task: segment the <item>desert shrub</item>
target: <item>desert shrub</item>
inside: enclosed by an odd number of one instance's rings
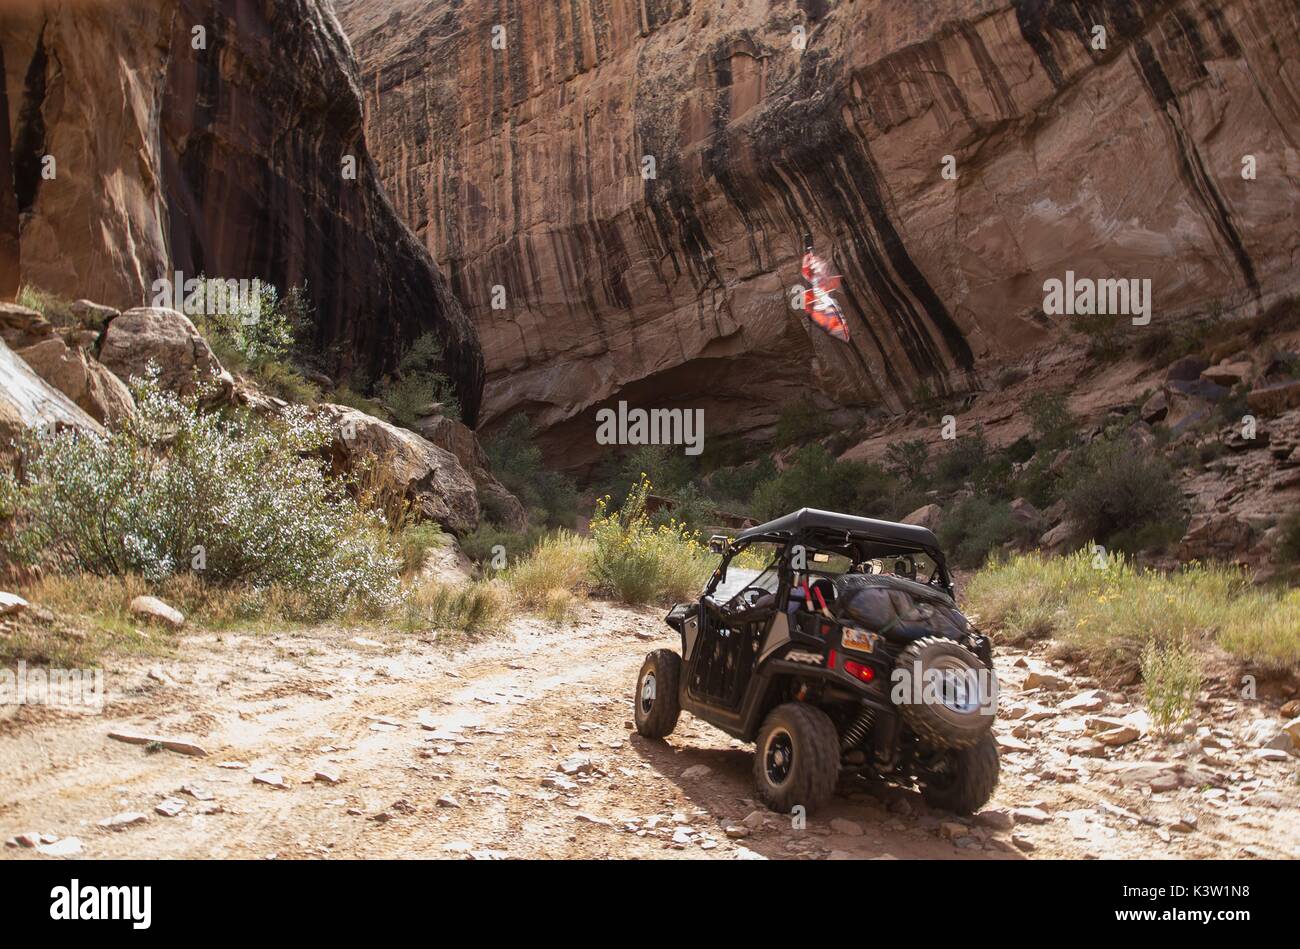
[[[1028,378],[1030,374],[1029,371],[1021,367],[1011,367],[1003,370],[996,376],[995,383],[999,389],[1006,389],[1014,386]]]
[[[245,299],[230,291],[226,279],[200,276],[201,287],[194,292],[196,303],[202,300],[202,311],[190,317],[227,368],[251,368],[267,362],[284,362],[290,358],[298,336],[310,323],[310,302],[305,287],[293,287],[282,296],[272,283],[259,283],[256,292]]]
[[[1228,395],[1217,403],[1214,408],[1214,417],[1218,424],[1224,426],[1230,426],[1240,429],[1243,417],[1251,413],[1247,398],[1249,389],[1248,385],[1238,385],[1232,389]]]
[[[293,403],[312,404],[320,399],[320,389],[305,377],[294,361],[300,353],[300,339],[312,323],[312,308],[305,286],[293,287],[282,295],[272,283],[259,283],[256,292],[245,298],[237,294],[227,280],[200,276],[200,287],[187,296],[187,303],[193,298],[197,312],[189,316],[225,368],[249,373],[266,393]]]
[[[657,511],[651,516],[651,520],[656,526],[675,522],[689,531],[696,532],[716,524],[717,520],[714,515],[715,505],[693,484],[688,484],[674,492],[671,496],[672,504]]]
[[[407,524],[396,536],[397,552],[401,562],[403,573],[410,574],[416,572],[422,567],[430,551],[447,545],[455,539],[434,522],[425,521]]]
[[[1158,455],[1135,450],[1128,438],[1099,438],[1078,453],[1072,463],[1063,497],[1070,515],[1083,529],[1097,540],[1122,548],[1134,549],[1134,543],[1144,530],[1164,524],[1163,534],[1176,533],[1181,516],[1181,495],[1168,462]]]
[[[360,509],[339,483],[326,477],[314,453],[328,437],[327,429],[300,407],[292,407],[272,422],[238,410],[224,415],[201,412],[196,398],[184,399],[162,391],[151,376],[135,385],[138,414],[105,436],[68,431],[33,434],[22,445],[22,474],[0,478],[0,504],[14,512],[16,528],[2,541],[8,556],[61,569],[105,576],[138,573],[154,583],[194,568],[210,583],[280,584],[314,593],[321,614],[360,605],[377,610],[388,605],[396,593],[398,563],[387,542],[381,517]]]
[[[1060,496],[1060,477],[1048,471],[1057,455],[1046,452],[1037,452],[1015,476],[1013,493],[1015,497],[1022,498],[1040,508],[1050,507]]]
[[[380,516],[389,531],[394,534],[402,532],[408,525],[414,522],[416,516],[404,485],[397,478],[393,455],[390,451],[383,456],[373,455],[364,458],[347,476],[347,482],[358,505],[362,510],[374,512]]]
[[[16,301],[20,305],[38,311],[52,324],[62,327],[77,327],[81,324],[71,309],[71,302],[55,294],[46,291],[26,283],[20,288]]]
[[[820,444],[811,444],[798,449],[790,466],[756,487],[751,506],[756,516],[767,519],[779,516],[804,507],[811,507],[876,517],[893,515],[894,479],[879,466],[860,462],[837,461]]]
[[[770,456],[766,455],[756,461],[740,466],[716,470],[710,475],[705,483],[707,494],[724,507],[728,505],[738,507],[743,511],[748,510],[753,494],[759,484],[774,477],[777,474],[775,464]]]
[[[707,549],[698,542],[698,537],[675,522],[654,526],[646,513],[645,502],[651,488],[649,480],[642,480],[630,493],[618,511],[611,511],[607,498],[599,499],[589,527],[593,546],[590,573],[596,589],[632,604],[659,602],[674,599],[684,599],[697,593],[712,568]]]
[[[990,465],[991,451],[981,426],[976,426],[972,432],[957,437],[947,449],[935,458],[934,479],[942,489],[952,490],[962,486],[968,480],[977,481],[984,480],[984,474]]]
[[[1286,563],[1300,563],[1300,510],[1296,510],[1285,516],[1280,525],[1280,535],[1277,548],[1277,556]]]
[[[779,448],[811,441],[828,433],[831,427],[826,413],[805,400],[797,400],[787,404],[779,414],[774,433],[774,444]]]
[[[681,448],[667,445],[646,445],[636,447],[620,455],[613,465],[606,467],[606,477],[597,479],[599,493],[614,493],[615,498],[621,497],[628,487],[647,477],[655,487],[655,493],[662,496],[675,497],[685,488],[693,485],[697,479],[697,460],[685,454]]]
[[[565,530],[559,530],[541,540],[528,555],[506,571],[504,578],[520,605],[528,611],[537,612],[557,622],[565,618],[569,604],[582,599],[589,590],[594,547],[592,541]]]
[[[450,629],[470,633],[498,628],[510,613],[506,592],[500,583],[492,581],[478,581],[466,584],[445,584],[429,581],[406,591],[402,601],[400,622],[403,629],[411,632],[432,629]]]
[[[1021,436],[1005,448],[1003,452],[1009,461],[1015,464],[1023,464],[1033,458],[1037,451],[1037,446],[1028,436]]]
[[[1212,640],[1234,657],[1257,668],[1276,671],[1300,670],[1300,590],[1273,591],[1250,586],[1248,575],[1237,569],[1215,564],[1192,564],[1171,572],[1141,569],[1120,552],[1099,558],[1087,548],[1063,557],[1049,557],[1036,553],[1019,554],[989,564],[966,583],[963,601],[979,622],[1007,642],[1050,635],[1067,645],[1111,667],[1138,668],[1144,646],[1151,641],[1163,647],[1195,644]]]
[[[1158,730],[1167,731],[1190,718],[1195,709],[1195,702],[1202,680],[1201,664],[1198,656],[1181,642],[1162,646],[1150,640],[1142,650],[1140,662],[1145,698],[1153,723]]]
[[[1072,318],[1074,328],[1086,337],[1088,356],[1099,361],[1108,361],[1118,358],[1123,350],[1125,325],[1129,318],[1124,314],[1085,314],[1077,315]]]
[[[1219,632],[1217,641],[1228,653],[1264,671],[1285,673],[1300,670],[1300,588],[1283,591],[1248,589],[1237,597]]]
[[[288,362],[272,360],[262,360],[250,370],[260,389],[270,395],[295,404],[313,404],[319,401],[321,396],[319,387],[307,379],[300,370]]]
[[[886,449],[884,465],[886,471],[898,478],[911,482],[920,482],[923,478],[929,458],[929,444],[923,439],[918,438],[899,442],[892,442]]]
[[[327,401],[352,408],[377,418],[388,421],[391,417],[388,411],[378,400],[362,395],[356,386],[349,384],[342,384],[329,393]]]
[[[443,347],[434,333],[426,333],[417,338],[399,360],[396,376],[381,386],[381,400],[396,424],[411,428],[427,411],[431,405],[437,405],[439,414],[452,419],[460,419],[460,409],[453,384],[442,370],[444,356]]]
[[[1066,447],[1074,441],[1078,433],[1078,423],[1067,407],[1065,396],[1061,393],[1046,393],[1040,392],[1032,396],[1026,403],[1026,411],[1030,421],[1031,429],[1039,447],[1051,451]]]
[[[504,569],[507,564],[517,563],[529,556],[532,552],[548,535],[548,530],[541,525],[531,524],[522,532],[508,530],[490,521],[485,521],[473,532],[463,536],[460,540],[461,550],[485,571]],[[498,552],[505,558],[505,563],[493,564]]]
[[[569,479],[545,467],[540,449],[535,445],[533,428],[526,415],[518,414],[509,419],[501,430],[485,442],[484,447],[494,476],[522,502],[527,509],[538,514],[534,519],[551,526],[571,526],[577,512],[577,490]]]
[[[979,566],[995,550],[1012,541],[1028,539],[1024,530],[1014,518],[1007,502],[977,495],[963,499],[946,511],[939,526],[938,535],[941,544],[956,564],[962,566]]]

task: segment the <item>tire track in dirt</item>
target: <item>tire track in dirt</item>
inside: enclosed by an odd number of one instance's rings
[[[329,629],[262,637],[191,635],[158,681],[139,663],[111,673],[108,714],[94,717],[23,708],[0,732],[0,837],[32,830],[80,838],[89,857],[321,857],[752,858],[1022,858],[1009,833],[928,810],[915,791],[846,776],[835,800],[800,829],[752,802],[749,748],[685,714],[667,742],[647,741],[631,730],[631,691],[641,660],[651,648],[677,645],[658,611],[595,603],[579,607],[573,625],[559,629],[529,618],[514,620],[507,632],[451,649],[405,634]],[[1150,855],[1156,842],[1148,825],[1122,821],[1102,839],[1077,839],[1065,821],[1035,829],[1035,856]],[[1119,793],[1102,784],[1043,785],[1013,761],[990,807],[1037,803],[1049,811],[1094,807]],[[110,728],[189,735],[208,748],[209,758],[188,758],[106,740]],[[223,812],[204,815],[192,797],[179,817],[160,817],[152,808],[188,783],[208,789]],[[146,813],[149,821],[117,833],[100,830],[95,822],[124,810]],[[1215,853],[1246,838],[1222,826],[1207,834],[1202,848]],[[287,790],[252,783],[252,774],[266,769],[283,774]],[[1257,843],[1280,831],[1266,823],[1244,836]],[[312,779],[319,768],[338,772],[338,784]],[[1011,677],[1015,652],[999,657],[1000,671]],[[730,840],[726,830],[745,821],[745,837]],[[4,848],[5,857],[32,856],[31,850]],[[219,767],[231,759],[248,765],[238,770]]]

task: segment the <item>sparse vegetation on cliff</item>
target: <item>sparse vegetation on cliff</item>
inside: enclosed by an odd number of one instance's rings
[[[511,417],[501,430],[485,442],[484,447],[494,474],[506,488],[514,494],[533,515],[533,520],[553,526],[571,526],[577,510],[577,491],[569,479],[545,467],[541,451],[534,442],[534,430],[528,418],[521,414]]]
[[[194,315],[193,321],[225,368],[249,374],[266,393],[292,403],[311,404],[320,397],[319,389],[307,379],[298,363],[304,355],[300,340],[312,323],[313,313],[306,286],[293,287],[282,294],[272,283],[258,283],[256,293],[245,298],[228,291],[225,281],[216,278],[200,277],[202,285],[197,292],[206,300],[221,301],[221,306],[204,306],[204,312]]]
[[[405,352],[400,360],[395,376],[385,381],[380,388],[380,400],[396,424],[410,428],[435,405],[437,413],[445,417],[458,420],[460,416],[460,408],[453,385],[441,368],[444,358],[443,348],[435,334],[427,333],[417,338]]]

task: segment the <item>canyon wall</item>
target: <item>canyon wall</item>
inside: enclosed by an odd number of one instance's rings
[[[1300,6],[1293,0],[716,0],[499,0],[495,2],[334,0],[361,67],[369,140],[393,203],[443,267],[479,330],[488,364],[483,419],[488,428],[521,409],[534,416],[550,459],[577,468],[598,459],[593,414],[621,398],[642,406],[703,406],[708,434],[764,437],[783,406],[800,399],[819,407],[897,410],[927,393],[953,394],[989,385],[987,368],[1030,347],[1068,338],[1063,319],[1043,314],[1043,281],[1066,274],[1152,280],[1154,330],[1216,304],[1248,310],[1297,284],[1300,159]],[[818,332],[789,303],[806,231],[841,273],[852,341],[847,346]],[[1253,155],[1254,180],[1241,174]]]
[[[466,420],[476,417],[485,372],[476,333],[422,244],[410,235],[383,192],[364,138],[358,78],[349,45],[326,0],[62,0],[58,2],[7,2],[0,6],[0,37],[8,119],[0,170],[11,160],[13,189],[0,198],[0,287],[15,262],[10,206],[16,207],[20,280],[57,293],[124,307],[151,302],[154,281],[174,273],[269,280],[282,289],[304,284],[316,309],[315,342],[340,376],[356,370],[371,377],[393,366],[402,348],[425,331],[441,337]],[[355,161],[355,178],[344,172]]]

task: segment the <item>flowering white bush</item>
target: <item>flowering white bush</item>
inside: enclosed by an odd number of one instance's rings
[[[12,530],[0,538],[0,549],[15,559],[101,575],[139,573],[154,581],[191,569],[211,582],[276,583],[313,594],[323,615],[351,608],[384,609],[397,597],[399,562],[378,515],[360,510],[340,482],[327,478],[315,453],[328,436],[324,426],[301,407],[290,407],[279,420],[267,421],[244,411],[203,412],[196,401],[161,391],[152,376],[134,384],[138,414],[105,437],[66,430],[29,436],[23,445],[21,474],[0,477],[0,514],[13,516]]]

